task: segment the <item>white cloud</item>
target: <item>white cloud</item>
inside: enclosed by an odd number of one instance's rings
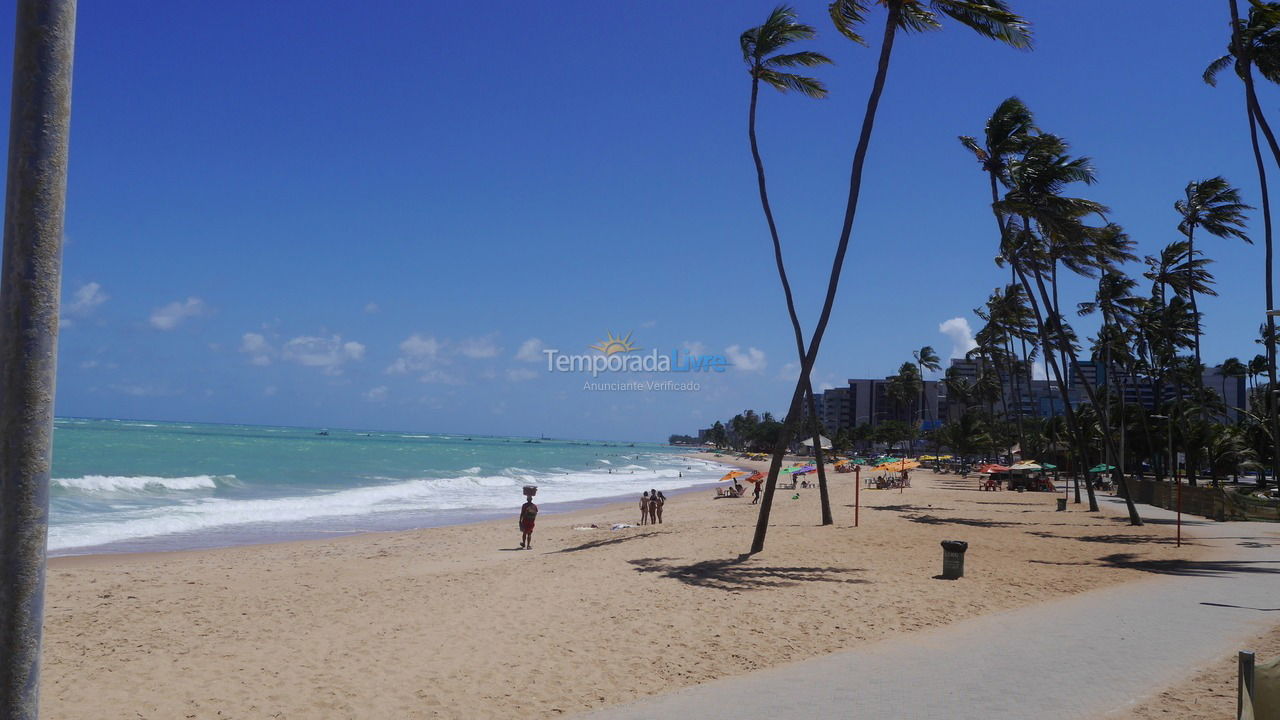
[[[411,372],[421,372],[432,368],[440,358],[444,346],[442,342],[431,336],[424,337],[415,333],[401,343],[399,347],[401,354],[385,371],[389,374],[405,374]]]
[[[363,358],[365,351],[365,345],[352,341],[344,342],[340,336],[336,334],[326,338],[309,336],[295,337],[284,344],[281,350],[283,359],[305,366],[322,368],[326,375],[340,375],[344,365],[352,361],[357,361]]]
[[[377,386],[362,394],[365,399],[371,402],[380,402],[386,400],[389,394],[389,389],[385,386]]]
[[[726,356],[730,363],[739,369],[750,372],[761,372],[767,364],[765,353],[757,348],[751,347],[744,351],[737,345],[732,345],[725,349]]]
[[[799,366],[799,362],[787,362],[782,368],[778,375],[778,379],[793,382],[793,383],[797,381]]]
[[[379,312],[380,308],[377,303],[373,302],[368,302],[364,307],[364,312],[367,314],[375,314]]]
[[[451,385],[460,385],[464,382],[457,376],[439,369],[429,369],[419,378],[421,382],[427,383]]]
[[[84,316],[103,304],[110,298],[103,292],[100,284],[96,282],[91,282],[82,286],[73,293],[71,301],[63,306],[63,313],[68,316]]]
[[[242,337],[240,352],[250,355],[250,362],[254,365],[263,366],[271,364],[271,359],[274,354],[274,350],[263,334],[255,333],[245,333]]]
[[[498,355],[500,350],[496,344],[492,335],[482,337],[462,339],[457,346],[457,352],[465,357],[476,359],[492,358]]]
[[[956,317],[940,323],[938,330],[950,339],[953,346],[950,354],[950,358],[962,358],[971,350],[978,346],[974,339],[972,330],[967,319],[963,317]]]
[[[537,373],[531,370],[524,368],[507,369],[506,376],[509,381],[516,382],[531,380],[537,376]]]
[[[515,359],[526,362],[536,363],[543,361],[543,350],[545,346],[543,342],[538,338],[529,338],[521,344],[515,356]]]
[[[707,354],[707,348],[703,343],[696,341],[684,341],[682,344],[683,349],[688,353],[692,355],[703,355]]]
[[[182,394],[182,390],[174,390],[163,384],[129,383],[115,384],[109,386],[111,390],[123,394],[138,397],[168,397]]]
[[[175,328],[188,318],[203,315],[206,311],[206,306],[203,300],[197,297],[190,297],[185,301],[175,301],[153,311],[150,317],[150,324],[157,329],[167,331]]]

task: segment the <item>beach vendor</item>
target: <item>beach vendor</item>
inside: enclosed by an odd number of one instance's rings
[[[522,534],[522,538],[520,547],[523,549],[532,549],[532,534],[534,529],[536,516],[538,512],[538,506],[532,501],[532,496],[528,496],[520,511],[519,522],[519,526]]]

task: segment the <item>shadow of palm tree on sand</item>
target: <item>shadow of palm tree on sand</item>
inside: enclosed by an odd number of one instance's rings
[[[850,576],[863,570],[856,568],[794,566],[770,566],[752,565],[744,556],[737,559],[719,560],[709,560],[686,564],[671,562],[674,558],[641,558],[628,561],[641,573],[653,573],[693,586],[736,591],[783,587],[812,582],[862,584],[870,581]]]

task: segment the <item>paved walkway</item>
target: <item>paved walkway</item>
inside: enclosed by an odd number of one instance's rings
[[[1261,523],[1217,523],[1189,517],[1182,531],[1216,548],[1206,560],[1175,566],[1152,564],[1152,578],[962,622],[951,626],[694,687],[586,715],[597,720],[716,718],[781,720],[785,718],[943,718],[965,720],[1098,718],[1121,709],[1237,649],[1251,637],[1280,622],[1280,525]],[[1172,512],[1140,505],[1143,518],[1151,523],[1172,522]]]

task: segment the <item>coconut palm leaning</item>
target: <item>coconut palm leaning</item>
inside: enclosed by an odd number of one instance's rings
[[[1259,181],[1263,215],[1265,258],[1263,266],[1266,310],[1276,308],[1273,290],[1273,234],[1267,177],[1258,137],[1258,129],[1262,130],[1275,162],[1280,166],[1280,146],[1258,101],[1254,84],[1253,67],[1257,68],[1263,79],[1280,84],[1280,3],[1252,1],[1247,21],[1241,22],[1237,0],[1228,0],[1231,23],[1231,35],[1227,54],[1214,60],[1203,73],[1204,82],[1216,86],[1216,76],[1221,70],[1233,65],[1245,88],[1246,112],[1250,132],[1251,146]],[[1275,341],[1275,317],[1268,316],[1267,321],[1272,341],[1267,344],[1267,369],[1271,388],[1277,388],[1277,350]],[[1271,437],[1280,438],[1280,412],[1271,413]],[[1280,481],[1280,451],[1272,454],[1272,474]],[[1265,485],[1265,474],[1260,474],[1259,486]]]
[[[816,34],[813,27],[797,22],[796,14],[790,6],[780,5],[771,12],[765,23],[741,33],[740,42],[744,62],[748,65],[751,81],[751,96],[749,108],[748,127],[750,146],[756,170],[761,204],[772,240],[775,260],[795,338],[798,356],[802,362],[805,354],[803,331],[798,318],[783,258],[779,235],[768,195],[765,171],[757,140],[756,123],[758,95],[761,81],[781,92],[795,91],[812,98],[825,98],[827,89],[816,79],[784,71],[788,68],[817,66],[831,63],[830,59],[816,52],[804,51],[789,53],[779,52],[794,42],[811,38]],[[833,524],[823,459],[820,433],[813,436],[815,459],[817,463],[822,525]],[[810,381],[806,381],[804,389],[810,416],[817,419],[816,406]]]
[[[1221,175],[1204,180],[1191,182],[1186,185],[1183,197],[1175,202],[1175,209],[1181,218],[1177,229],[1187,238],[1189,258],[1193,260],[1198,256],[1195,247],[1195,232],[1198,228],[1213,236],[1221,238],[1234,237],[1253,244],[1244,231],[1245,211],[1253,208],[1241,202],[1239,189],[1232,187]],[[1197,322],[1194,338],[1194,355],[1197,365],[1202,363],[1200,345],[1201,331]],[[1192,312],[1199,316],[1194,286],[1188,296]]]
[[[1031,48],[1029,23],[1010,10],[1005,0],[984,0],[980,2],[961,0],[880,0],[887,13],[879,59],[853,158],[846,209],[822,310],[803,360],[784,426],[775,445],[752,546],[751,554],[763,550],[773,496],[782,462],[832,310],[859,200],[863,171],[880,99],[884,88],[897,31],[918,32],[941,29],[939,14],[946,15],[986,37],[998,40],[1017,48]],[[836,0],[829,5],[830,15],[837,29],[850,40],[865,45],[857,30],[864,23],[873,3],[869,0]]]

